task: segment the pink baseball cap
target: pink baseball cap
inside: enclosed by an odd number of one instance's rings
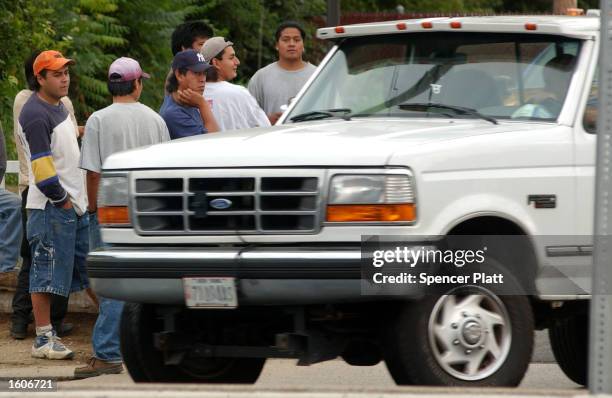
[[[109,81],[114,82],[123,82],[132,81],[141,78],[150,78],[149,74],[143,72],[138,61],[128,57],[121,57],[116,60],[110,65],[108,75]]]

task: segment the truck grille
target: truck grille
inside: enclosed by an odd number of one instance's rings
[[[225,169],[220,173],[228,176],[217,176],[218,172],[211,171],[211,175],[203,175],[202,171],[187,171],[172,171],[173,176],[182,175],[183,177],[149,176],[152,172],[136,172],[131,182],[132,218],[135,222],[136,231],[142,235],[250,234],[293,234],[316,233],[320,229],[321,192],[319,171],[310,175],[302,175],[298,170],[280,175],[268,172],[261,175],[261,171],[251,172],[258,175],[230,175]],[[156,174],[170,174],[166,170]]]

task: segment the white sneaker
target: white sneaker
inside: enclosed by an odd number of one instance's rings
[[[33,358],[54,359],[71,359],[75,354],[61,343],[61,339],[57,337],[56,332],[53,330],[36,337],[32,349],[31,354]]]

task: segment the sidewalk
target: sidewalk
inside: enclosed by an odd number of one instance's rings
[[[74,371],[75,367],[80,366],[74,361],[62,361],[64,364],[37,366],[18,367],[8,368],[0,368],[0,379],[18,379],[23,378],[46,379],[55,379],[59,381],[72,380],[74,375]]]
[[[83,313],[69,313],[65,321],[74,324],[73,332],[61,340],[76,354],[74,360],[49,362],[48,360],[31,358],[31,348],[35,334],[33,324],[29,325],[27,338],[23,340],[16,340],[11,337],[9,332],[10,326],[10,314],[0,314],[0,377],[14,376],[16,375],[23,376],[27,375],[45,377],[60,377],[67,372],[61,368],[69,367],[72,371],[74,367],[86,364],[91,354],[91,335],[97,314]]]

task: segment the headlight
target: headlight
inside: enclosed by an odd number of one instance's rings
[[[128,178],[124,175],[102,175],[99,188],[98,197],[98,220],[100,225],[111,226],[130,226],[128,206],[129,197],[128,192]]]
[[[334,222],[413,222],[416,218],[416,211],[412,176],[405,174],[379,175],[337,175],[333,177],[330,184],[329,199],[327,209],[327,221]]]

